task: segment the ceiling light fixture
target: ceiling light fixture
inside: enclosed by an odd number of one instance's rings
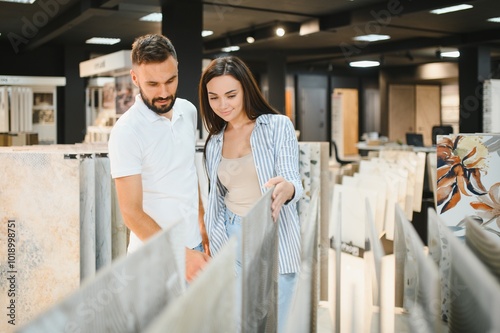
[[[359,41],[372,42],[390,39],[390,37],[389,35],[371,34],[367,34],[369,35],[364,35],[353,37],[353,40]]]
[[[433,14],[439,14],[437,15],[453,12],[469,9],[473,8],[473,6],[468,4],[462,4],[458,5],[452,6],[432,10],[429,12]]]
[[[5,2],[9,2],[25,4],[32,4],[37,0],[0,0],[0,1]]]
[[[247,37],[246,38],[247,43],[251,44],[255,42],[255,38],[252,36],[250,35]]]
[[[495,23],[500,23],[500,17],[492,17],[494,18],[489,18],[487,21]]]
[[[211,30],[202,30],[201,35],[203,37],[209,37],[207,36],[213,35],[214,32]]]
[[[283,37],[285,34],[286,33],[284,28],[280,26],[276,28],[275,32],[278,37]]]
[[[441,52],[441,57],[458,58],[460,56],[460,52],[458,51],[448,51],[446,52]]]
[[[162,13],[156,12],[152,13],[151,13],[140,18],[139,21],[157,22],[162,22]]]
[[[93,37],[85,41],[88,44],[94,44],[113,45],[118,43],[122,40],[119,38],[109,38],[97,37]]]
[[[229,47],[225,47],[221,49],[224,52],[232,52],[237,51],[241,48],[238,46],[227,46]]]
[[[380,65],[380,62],[376,61],[370,61],[366,60],[364,61],[357,61],[351,62],[348,64],[352,67],[357,67],[364,68],[371,67],[375,67]]]

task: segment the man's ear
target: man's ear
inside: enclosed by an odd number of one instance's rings
[[[133,82],[136,87],[139,87],[138,79],[136,74],[132,68],[130,71],[131,78]]]

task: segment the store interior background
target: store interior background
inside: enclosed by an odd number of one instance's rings
[[[52,87],[32,86],[33,92],[53,89],[55,110],[54,125],[57,144],[76,144],[89,140],[89,121],[91,85],[98,80],[115,83],[115,95],[122,80],[128,80],[128,68],[82,77],[80,64],[129,49],[135,38],[146,33],[163,33],[171,39],[177,50],[180,70],[179,95],[198,105],[197,86],[204,64],[215,57],[228,54],[237,55],[248,63],[270,103],[293,120],[301,142],[342,142],[339,150],[343,159],[359,159],[361,153],[356,146],[366,133],[375,133],[391,141],[405,144],[405,132],[423,133],[426,146],[431,146],[432,125],[452,125],[455,134],[483,132],[483,81],[490,79],[500,79],[500,24],[487,19],[500,16],[500,2],[496,0],[455,1],[451,0],[307,0],[222,0],[212,1],[190,0],[169,1],[141,0],[37,0],[30,5],[0,1],[0,86],[8,86],[12,80],[21,77],[64,78]],[[430,10],[459,4],[471,4],[473,9],[440,15],[430,14]],[[103,128],[109,128],[118,116],[116,102],[108,106],[96,104],[112,120],[99,124]],[[388,34],[391,39],[370,43],[354,42],[353,37],[368,34]],[[84,42],[91,37],[121,38],[116,45],[91,45]],[[348,63],[358,60],[380,61],[380,67],[352,68]],[[425,209],[432,201],[423,201],[422,214],[414,214],[413,224],[422,226],[427,217]],[[145,22],[138,19],[153,12],[163,13],[162,22]],[[460,58],[446,58],[441,55],[449,51],[460,51]],[[274,36],[274,29],[280,25],[287,31],[283,37]],[[335,118],[335,105],[342,105],[342,120]],[[221,50],[229,46],[239,46],[240,50],[228,53]],[[212,36],[201,37],[201,30],[212,30]],[[256,39],[254,43],[247,43],[246,38],[251,35]],[[97,93],[106,94],[103,84]],[[425,242],[424,228],[418,230]],[[200,119],[200,140],[204,136]]]
[[[482,100],[480,90],[483,80],[499,77],[500,43],[500,25],[486,20],[500,15],[500,3],[493,0],[455,1],[379,1],[375,0],[307,1],[184,1],[114,1],[38,0],[29,5],[0,1],[0,43],[1,49],[0,76],[50,76],[65,77],[66,84],[57,88],[57,143],[66,144],[83,142],[87,131],[86,114],[86,90],[90,79],[80,77],[79,64],[90,59],[122,50],[129,50],[134,38],[144,33],[163,33],[171,38],[179,54],[180,80],[179,95],[197,104],[197,84],[204,60],[225,54],[221,47],[240,45],[240,50],[232,53],[248,62],[271,103],[281,112],[290,114],[303,141],[330,141],[332,137],[332,92],[338,89],[357,89],[358,117],[344,130],[355,133],[354,141],[358,141],[363,133],[377,132],[393,141],[405,142],[399,133],[391,133],[391,114],[389,99],[389,86],[395,84],[436,86],[441,90],[439,122],[453,125],[456,132],[470,133],[482,131]],[[471,9],[440,15],[428,13],[432,9],[463,3],[473,5]],[[354,36],[372,33],[390,35],[390,40],[368,43],[353,41]],[[120,43],[111,46],[84,44],[91,37],[121,38]],[[348,62],[357,60],[375,60],[381,63],[380,67],[364,68],[351,68]],[[151,12],[163,12],[163,22],[147,22],[138,20]],[[431,128],[418,128],[405,124],[394,124],[392,128],[410,126],[402,132],[421,132],[430,136]],[[443,58],[440,53],[460,50],[460,58]],[[276,25],[282,25],[287,33],[282,37],[273,36]],[[202,38],[200,30],[212,30],[215,34]],[[253,45],[245,42],[248,35],[256,37]]]

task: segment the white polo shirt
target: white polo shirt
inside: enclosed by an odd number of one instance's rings
[[[150,216],[163,228],[168,228],[178,221],[183,221],[184,231],[185,246],[193,248],[201,243],[201,238],[198,223],[198,184],[195,163],[195,155],[197,111],[192,103],[184,99],[177,98],[174,105],[172,119],[157,115],[144,104],[141,97],[137,95],[134,105],[120,117],[112,129],[108,145],[112,179],[116,178],[140,174],[142,178],[143,194],[143,209]],[[143,242],[131,231],[128,252],[132,251],[139,247]]]

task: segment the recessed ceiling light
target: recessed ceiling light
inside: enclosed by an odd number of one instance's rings
[[[232,52],[237,51],[241,48],[238,46],[228,46],[230,47],[225,47],[221,49],[224,52]]]
[[[139,19],[139,21],[157,22],[162,22],[162,13],[155,12],[144,16]]]
[[[202,34],[201,32],[202,37],[206,37],[212,35],[214,32],[210,30],[202,30]]]
[[[285,35],[285,29],[281,27],[278,27],[275,32],[277,36],[281,37]]]
[[[443,14],[458,11],[469,9],[474,7],[473,6],[468,4],[461,4],[459,5],[451,6],[433,10],[430,11],[430,13],[435,14]]]
[[[352,67],[360,67],[364,68],[369,67],[375,67],[380,65],[380,62],[376,61],[368,61],[364,60],[366,61],[357,61],[351,62],[348,64]]]
[[[98,37],[94,37],[87,40],[86,41],[87,44],[96,44],[113,45],[118,43],[122,40],[119,38],[106,38]]]
[[[32,4],[37,0],[0,0],[1,1],[6,2],[10,2],[26,4]]]
[[[497,23],[500,23],[500,17],[492,17],[494,18],[490,18],[486,21]]]
[[[458,58],[460,56],[460,52],[458,51],[450,51],[446,52],[441,52],[441,57],[445,57]]]
[[[367,35],[363,35],[354,37],[353,40],[360,41],[372,42],[377,41],[390,39],[390,36],[388,35],[373,34],[369,34]]]

